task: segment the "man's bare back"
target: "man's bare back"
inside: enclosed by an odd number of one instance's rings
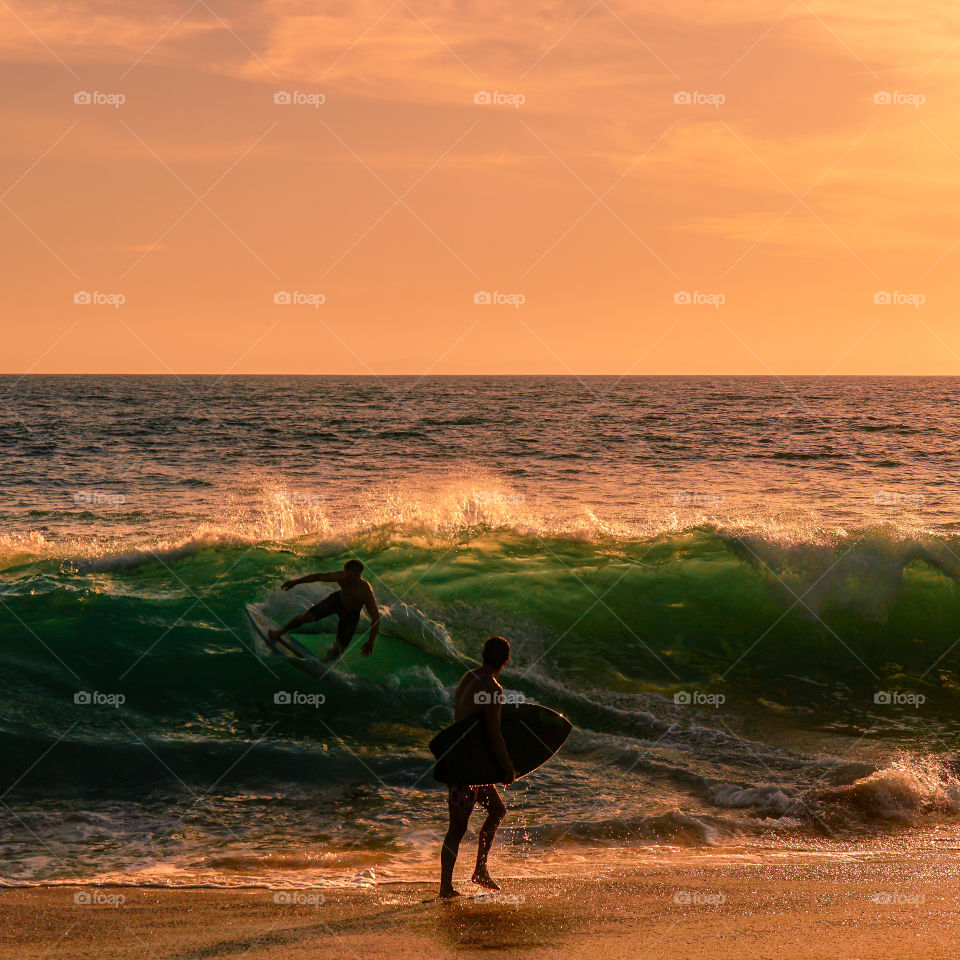
[[[374,592],[370,583],[362,577],[352,577],[348,574],[338,571],[336,581],[340,587],[341,598],[345,607],[351,611],[358,611],[374,601]]]
[[[485,671],[481,668],[476,668],[466,673],[461,679],[455,691],[455,709],[454,720],[458,721],[484,709],[488,705],[498,702],[502,695],[502,687],[489,671]],[[477,696],[484,693],[488,696]]]

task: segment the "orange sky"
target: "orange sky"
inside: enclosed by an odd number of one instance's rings
[[[0,9],[3,90],[0,150],[0,217],[5,263],[0,303],[7,329],[4,372],[409,373],[960,373],[955,280],[960,262],[960,11],[953,3],[793,2],[583,2],[540,5],[505,2],[248,2],[42,3],[11,0]],[[123,104],[73,102],[83,92],[124,98]],[[281,91],[324,103],[274,103]],[[507,294],[507,302],[474,303],[478,292]],[[306,294],[304,303],[274,303],[279,292]],[[480,91],[501,94],[505,102],[475,103]],[[85,293],[116,302],[75,303]]]

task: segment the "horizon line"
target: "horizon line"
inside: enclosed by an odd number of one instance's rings
[[[0,372],[0,377],[16,377],[20,379],[46,377],[159,377],[176,378],[189,377],[240,378],[273,377],[327,378],[342,377],[373,380],[391,378],[437,379],[474,378],[542,378],[547,377],[560,379],[605,378],[621,380],[670,377],[675,378],[692,378],[715,377],[768,379],[774,380],[792,378],[841,379],[898,378],[960,378],[960,373],[860,373],[856,374],[822,373],[647,373],[643,374],[589,373],[442,373],[296,373],[274,372],[252,373],[180,372],[13,372]]]

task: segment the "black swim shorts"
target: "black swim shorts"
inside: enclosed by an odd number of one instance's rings
[[[345,650],[350,642],[358,625],[361,611],[350,611],[343,604],[341,592],[337,591],[326,597],[321,601],[310,608],[308,612],[313,620],[318,620],[334,614],[339,618],[336,636],[336,641],[341,650]]]

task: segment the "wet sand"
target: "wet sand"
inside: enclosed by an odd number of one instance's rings
[[[437,900],[433,884],[387,884],[365,889],[266,890],[46,887],[0,891],[0,958],[72,958],[153,958],[267,958],[386,957],[403,960],[495,951],[505,957],[716,958],[934,958],[954,956],[960,943],[960,852],[939,851],[929,855],[882,853],[850,858],[781,855],[759,862],[697,855],[599,879],[519,879],[506,882],[500,898],[477,900],[469,883],[458,884],[466,894],[452,903]]]

